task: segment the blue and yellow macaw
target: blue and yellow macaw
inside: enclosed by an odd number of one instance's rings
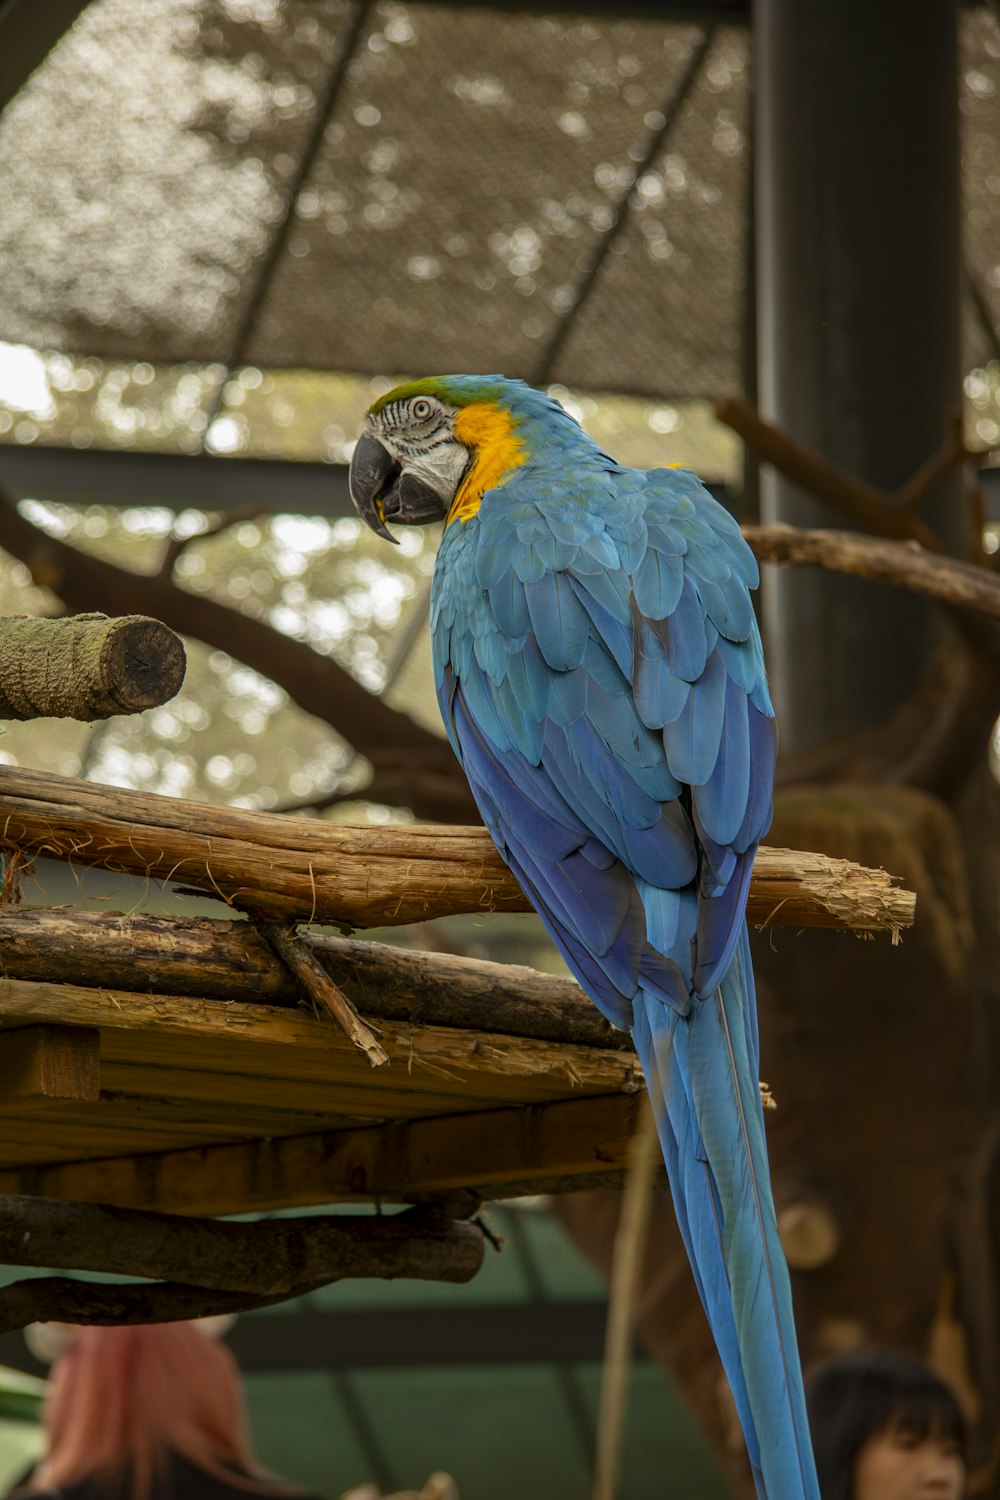
[[[391,391],[370,409],[351,462],[351,491],[360,516],[390,541],[388,525],[446,521],[432,588],[431,621],[438,700],[447,730],[492,838],[582,986],[613,1025],[630,1029],[648,1085],[681,1232],[740,1416],[758,1493],[767,1500],[819,1500],[805,1412],[788,1274],[777,1232],[767,1164],[759,1080],[757,1019],[745,911],[753,854],[770,821],[776,732],[750,590],[758,584],[758,567],[735,522],[691,473],[675,469],[639,471],[612,460],[547,394],[499,376],[422,379]]]

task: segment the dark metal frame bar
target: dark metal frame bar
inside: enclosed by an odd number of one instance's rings
[[[42,5],[36,0],[0,0],[0,111],[6,106],[79,17],[90,0],[46,0]]]
[[[267,513],[292,513],[333,517],[353,515],[346,464],[291,460],[71,448],[42,445],[0,444],[0,488],[16,500],[27,498],[73,504],[102,504],[128,506],[161,505],[178,510],[189,508],[213,512],[251,508]],[[709,481],[708,489],[725,504],[729,503],[726,486]]]
[[[257,316],[270,289],[271,282],[295,218],[295,206],[313,168],[345,79],[348,67],[368,18],[370,0],[358,0],[352,21],[332,63],[323,93],[317,104],[315,116],[286,196],[284,210],[258,267],[254,286],[237,323],[226,362],[226,370],[215,391],[207,413],[206,434],[223,407],[225,392],[234,370],[244,362],[246,350],[254,334]]]
[[[532,373],[532,382],[541,385],[549,380],[557,360],[580,312],[587,301],[615,241],[627,218],[637,183],[655,162],[698,75],[712,42],[713,28],[707,27],[694,47],[683,72],[662,106],[663,125],[651,133],[643,155],[635,170],[632,186],[621,195],[612,222],[595,248],[591,261],[578,284],[571,304],[555,328]]]

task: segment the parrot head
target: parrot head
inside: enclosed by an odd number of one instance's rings
[[[443,520],[468,519],[476,510],[483,494],[526,460],[525,424],[542,413],[567,416],[549,397],[520,382],[497,376],[443,376],[419,380],[393,389],[370,407],[350,463],[350,492],[359,515],[379,536],[395,541],[386,523],[420,525]]]

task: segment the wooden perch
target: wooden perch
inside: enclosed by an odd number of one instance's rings
[[[113,618],[95,612],[56,619],[0,618],[0,719],[17,720],[57,717],[88,721],[141,712],[170,700],[182,686],[186,664],[184,647],[172,630],[157,620],[135,614]]]
[[[464,912],[527,911],[529,904],[483,828],[409,825],[372,827],[333,825],[122,790],[9,766],[0,768],[0,848],[183,884],[278,921],[322,922],[353,927],[396,925]],[[748,908],[749,921],[759,925],[816,926],[896,933],[913,922],[915,895],[894,886],[888,874],[817,854],[761,848],[755,863]]]
[[[0,1263],[137,1276],[266,1299],[296,1296],[303,1286],[315,1287],[346,1278],[368,1277],[467,1282],[479,1271],[483,1256],[483,1235],[473,1223],[452,1220],[434,1208],[417,1208],[390,1215],[321,1215],[241,1223],[13,1195],[0,1197]]]
[[[0,1263],[77,1269],[152,1278],[151,1285],[99,1284],[75,1278],[49,1277],[17,1282],[0,1289],[0,1332],[18,1329],[33,1321],[111,1324],[162,1322],[267,1306],[349,1277],[408,1278],[459,1283],[470,1281],[482,1264],[485,1237],[477,1225],[447,1216],[441,1209],[417,1207],[389,1216],[320,1216],[239,1223],[12,1195],[0,1197]]]
[[[1000,619],[1000,578],[985,569],[945,557],[937,552],[929,553],[916,541],[877,540],[855,533],[831,530],[804,530],[781,524],[768,527],[746,526],[743,533],[759,561],[777,564],[813,565],[916,591],[946,604],[973,610]]]
[[[176,1283],[96,1283],[77,1278],[52,1276],[21,1280],[0,1288],[0,1332],[16,1331],[33,1322],[55,1321],[87,1325],[130,1325],[177,1321],[244,1312],[287,1300],[286,1296],[256,1297],[249,1294],[207,1290]],[[295,1294],[300,1295],[316,1289],[304,1284]]]

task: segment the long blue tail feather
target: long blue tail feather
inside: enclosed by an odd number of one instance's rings
[[[779,1241],[770,1186],[756,1060],[755,998],[745,923],[732,961],[718,988],[706,998],[696,998],[689,1015],[683,1016],[643,989],[634,1003],[633,1037],[647,1080],[681,1233],[734,1397],[760,1500],[820,1500],[809,1439],[787,1268]]]

